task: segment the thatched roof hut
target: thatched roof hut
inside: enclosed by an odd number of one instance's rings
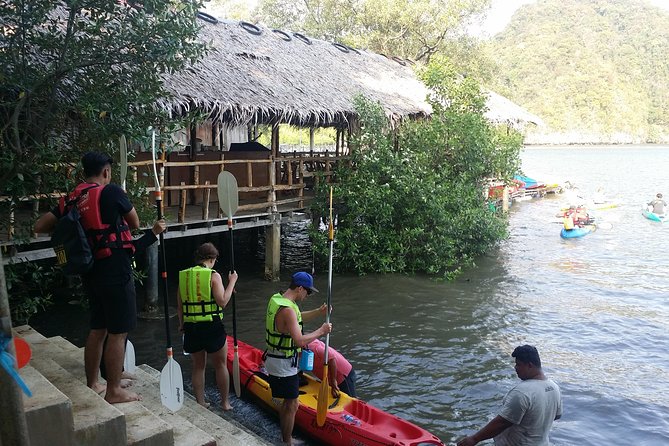
[[[381,103],[391,124],[408,117],[428,116],[432,109],[425,101],[427,89],[414,75],[410,61],[394,59],[293,33],[271,29],[236,21],[220,20],[215,23],[204,22],[200,35],[202,40],[211,44],[212,49],[206,57],[191,68],[166,78],[166,85],[173,94],[172,98],[161,100],[160,105],[175,112],[197,108],[208,113],[214,121],[222,121],[232,125],[279,122],[302,126],[324,126],[345,127],[355,115],[353,99],[358,93]]]

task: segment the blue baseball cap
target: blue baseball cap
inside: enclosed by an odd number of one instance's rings
[[[313,277],[309,273],[303,272],[298,272],[292,275],[292,282],[294,285],[301,286],[310,290],[313,292],[320,292],[313,285]]]

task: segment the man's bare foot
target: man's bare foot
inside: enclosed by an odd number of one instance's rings
[[[201,402],[198,402],[199,405],[203,406],[203,407],[208,409],[210,407],[210,403],[205,401]]]
[[[233,406],[232,406],[228,403],[221,405],[221,409],[224,411],[229,411],[233,410]]]
[[[121,403],[128,402],[137,401],[141,401],[141,396],[135,393],[119,388],[116,392],[112,392],[108,390],[105,396],[105,400],[111,404]]]
[[[101,384],[103,383],[96,382],[96,383],[90,386],[89,387],[99,395],[102,395],[106,390],[106,384]]]
[[[120,383],[121,388],[127,388],[133,385],[133,381],[130,379],[122,379],[121,378]]]

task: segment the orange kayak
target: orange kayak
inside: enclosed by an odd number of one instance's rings
[[[329,407],[325,423],[321,428],[316,423],[316,411],[320,381],[310,375],[305,374],[308,383],[300,387],[299,406],[294,423],[309,436],[326,444],[335,446],[346,445],[366,446],[378,445],[401,446],[444,446],[439,438],[413,423],[383,411],[359,399],[350,397],[342,391],[337,399],[329,395]],[[262,362],[262,351],[250,345],[238,340],[238,354],[242,391],[249,392],[267,408],[277,413],[283,399],[272,398],[271,391],[265,375],[261,370]],[[234,350],[232,337],[228,337],[228,351],[227,364],[232,376]]]

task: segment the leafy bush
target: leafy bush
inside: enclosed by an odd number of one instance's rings
[[[353,140],[352,163],[338,167],[336,171],[335,195],[340,213],[338,220],[335,269],[339,271],[372,272],[422,272],[450,277],[483,253],[506,235],[506,220],[504,215],[492,212],[486,201],[486,184],[489,177],[508,179],[517,171],[522,138],[517,133],[497,130],[484,118],[485,99],[475,81],[459,78],[444,59],[439,59],[430,64],[421,75],[433,93],[430,99],[434,112],[431,119],[406,123],[397,129],[398,141],[397,148],[381,107],[360,97],[356,102],[362,128]],[[327,215],[327,186],[323,184],[317,192],[315,215]],[[326,235],[314,231],[315,245],[322,255],[327,255]]]
[[[39,311],[44,310],[52,303],[53,296],[52,292],[54,282],[59,280],[60,272],[54,271],[53,267],[44,266],[36,262],[26,262],[17,264],[9,264],[4,267],[6,283],[13,326],[27,323],[30,317]]]

